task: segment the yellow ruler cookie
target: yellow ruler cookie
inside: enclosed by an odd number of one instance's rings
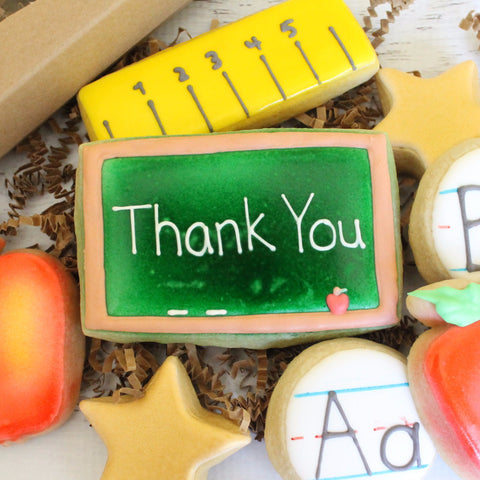
[[[341,0],[322,2],[315,0],[290,0],[166,50],[103,78],[83,88],[77,98],[91,140],[140,136],[203,133],[270,126],[316,106],[367,80],[378,70],[378,59],[366,35],[349,10]]]

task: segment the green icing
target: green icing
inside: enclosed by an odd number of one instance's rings
[[[228,315],[245,315],[262,313],[327,311],[326,297],[336,285],[349,289],[350,310],[374,309],[380,305],[375,269],[370,162],[365,149],[341,147],[311,147],[174,156],[122,158],[105,160],[102,170],[102,184],[107,310],[111,316],[162,316],[173,310],[177,312],[188,310],[188,316],[205,316],[207,310],[225,310]],[[341,244],[340,221],[345,243],[356,244],[356,219],[363,243],[350,248]],[[282,194],[286,197],[297,218],[304,212],[299,235],[297,223]],[[231,219],[221,230],[222,256],[216,225]],[[163,226],[159,236],[156,231],[157,222],[167,222]],[[134,239],[137,253],[131,253]]]
[[[437,312],[446,322],[462,327],[467,326],[480,320],[480,285],[476,283],[471,283],[463,289],[456,289],[448,286],[444,286],[434,289],[420,289],[410,293],[409,295],[426,300],[434,304]]]

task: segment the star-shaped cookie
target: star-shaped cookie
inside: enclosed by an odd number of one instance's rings
[[[480,89],[477,66],[472,60],[457,65],[437,77],[425,79],[390,68],[381,69],[377,75],[377,83],[381,102],[385,117],[374,129],[388,133],[394,151],[398,170],[411,173],[418,177],[442,154],[454,146],[466,140],[480,136]]]
[[[115,402],[111,397],[83,400],[80,404],[80,408],[107,446],[108,458],[101,480],[147,480],[158,479],[181,480],[198,480],[207,478],[208,469],[250,442],[250,436],[230,421],[201,407],[189,378],[181,362],[175,357],[168,357],[146,387],[145,395],[139,399],[126,398],[122,395],[120,402]]]

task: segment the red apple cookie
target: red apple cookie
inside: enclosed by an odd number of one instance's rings
[[[10,251],[0,256],[0,367],[2,371],[0,378],[0,444],[18,441],[54,428],[67,419],[75,407],[78,397],[83,367],[85,341],[80,328],[77,287],[73,279],[58,260],[48,254],[35,249]],[[0,251],[6,243],[0,239]]]
[[[444,460],[464,479],[478,479],[480,470],[480,404],[478,400],[480,393],[480,345],[478,341],[480,334],[480,285],[460,279],[433,284],[414,292],[407,298],[407,306],[412,314],[426,324],[434,327],[421,335],[414,345],[408,358],[409,379],[413,396],[423,423],[429,432]],[[440,318],[455,325],[440,324]]]

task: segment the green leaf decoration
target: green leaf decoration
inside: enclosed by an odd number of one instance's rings
[[[463,289],[456,289],[448,286],[444,286],[434,289],[427,290],[423,289],[416,290],[408,294],[425,300],[434,304],[437,312],[447,323],[453,324],[462,327],[467,326],[480,320],[480,284],[475,283],[471,283]]]

